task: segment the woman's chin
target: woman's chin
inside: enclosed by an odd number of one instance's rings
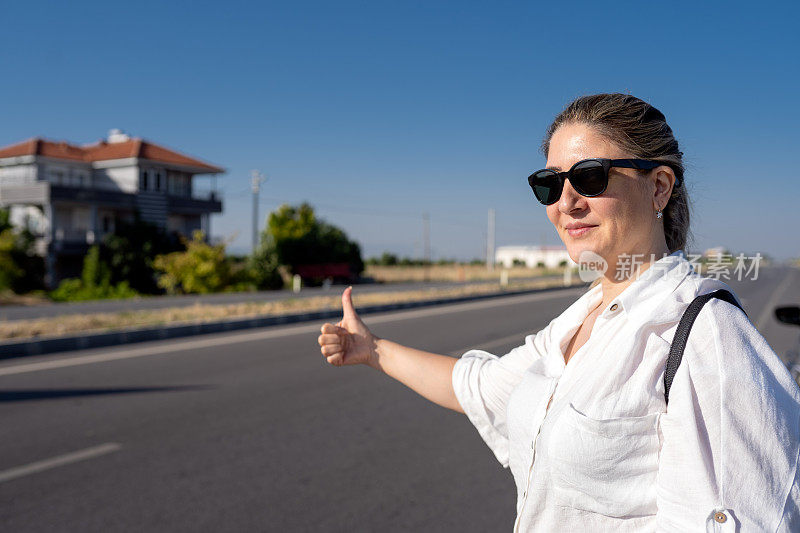
[[[579,265],[587,266],[590,268],[600,268],[605,271],[605,268],[598,267],[598,265],[608,265],[609,259],[607,250],[599,246],[594,246],[588,243],[575,243],[567,246],[567,250],[568,254],[572,260]]]
[[[597,254],[594,247],[589,245],[586,243],[572,243],[567,245],[567,250],[568,254],[572,260],[576,263],[580,263],[587,255]]]

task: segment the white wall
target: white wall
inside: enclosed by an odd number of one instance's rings
[[[36,164],[26,164],[24,165],[17,165],[4,167],[0,167],[0,186],[12,186],[23,185],[35,182],[37,178],[37,168]]]
[[[126,166],[124,167],[98,168],[94,169],[94,186],[99,189],[111,190],[132,193],[137,192],[138,188],[139,172],[137,166]]]
[[[508,246],[497,248],[495,255],[495,262],[500,263],[506,267],[512,267],[515,259],[524,261],[527,267],[536,267],[540,262],[549,268],[554,268],[559,266],[562,261],[566,261],[571,265],[575,265],[569,256],[566,249],[554,249],[542,248],[535,246]]]

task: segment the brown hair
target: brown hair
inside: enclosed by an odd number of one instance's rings
[[[685,249],[689,237],[690,215],[690,204],[684,181],[684,164],[678,143],[663,114],[653,106],[631,95],[615,93],[584,96],[574,100],[557,116],[547,130],[541,149],[544,155],[548,156],[550,140],[557,129],[567,123],[582,123],[592,127],[634,157],[662,162],[674,171],[676,179],[668,204],[663,210],[665,239],[670,252]]]

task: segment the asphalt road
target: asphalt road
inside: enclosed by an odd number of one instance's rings
[[[0,530],[12,532],[207,531],[508,531],[513,526],[516,496],[511,475],[498,464],[465,416],[430,403],[384,375],[364,367],[335,368],[325,363],[316,344],[318,324],[305,324],[33,358],[0,363]],[[542,328],[581,294],[581,289],[565,290],[369,316],[366,321],[378,335],[434,352],[456,355],[476,346],[501,355],[519,344],[524,336]],[[758,281],[732,282],[750,316],[780,355],[800,336],[800,329],[776,324],[769,309],[783,303],[800,303],[800,270],[763,269]]]

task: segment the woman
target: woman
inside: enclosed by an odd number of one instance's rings
[[[693,298],[727,286],[694,273],[684,256],[689,220],[688,198],[683,181],[682,154],[662,112],[630,95],[602,94],[578,98],[554,119],[542,147],[548,166],[528,179],[573,260],[599,256],[607,266],[598,282],[550,324],[503,357],[472,350],[458,359],[411,349],[373,335],[354,311],[349,287],[343,294],[343,320],[336,325],[325,324],[318,340],[330,365],[366,364],[390,375],[437,404],[466,414],[503,466],[511,469],[518,490],[516,531],[739,531],[800,531],[800,479],[798,475],[800,392],[784,366],[742,311],[725,301],[712,299],[700,310],[666,403],[663,380],[666,359],[680,318]]]

